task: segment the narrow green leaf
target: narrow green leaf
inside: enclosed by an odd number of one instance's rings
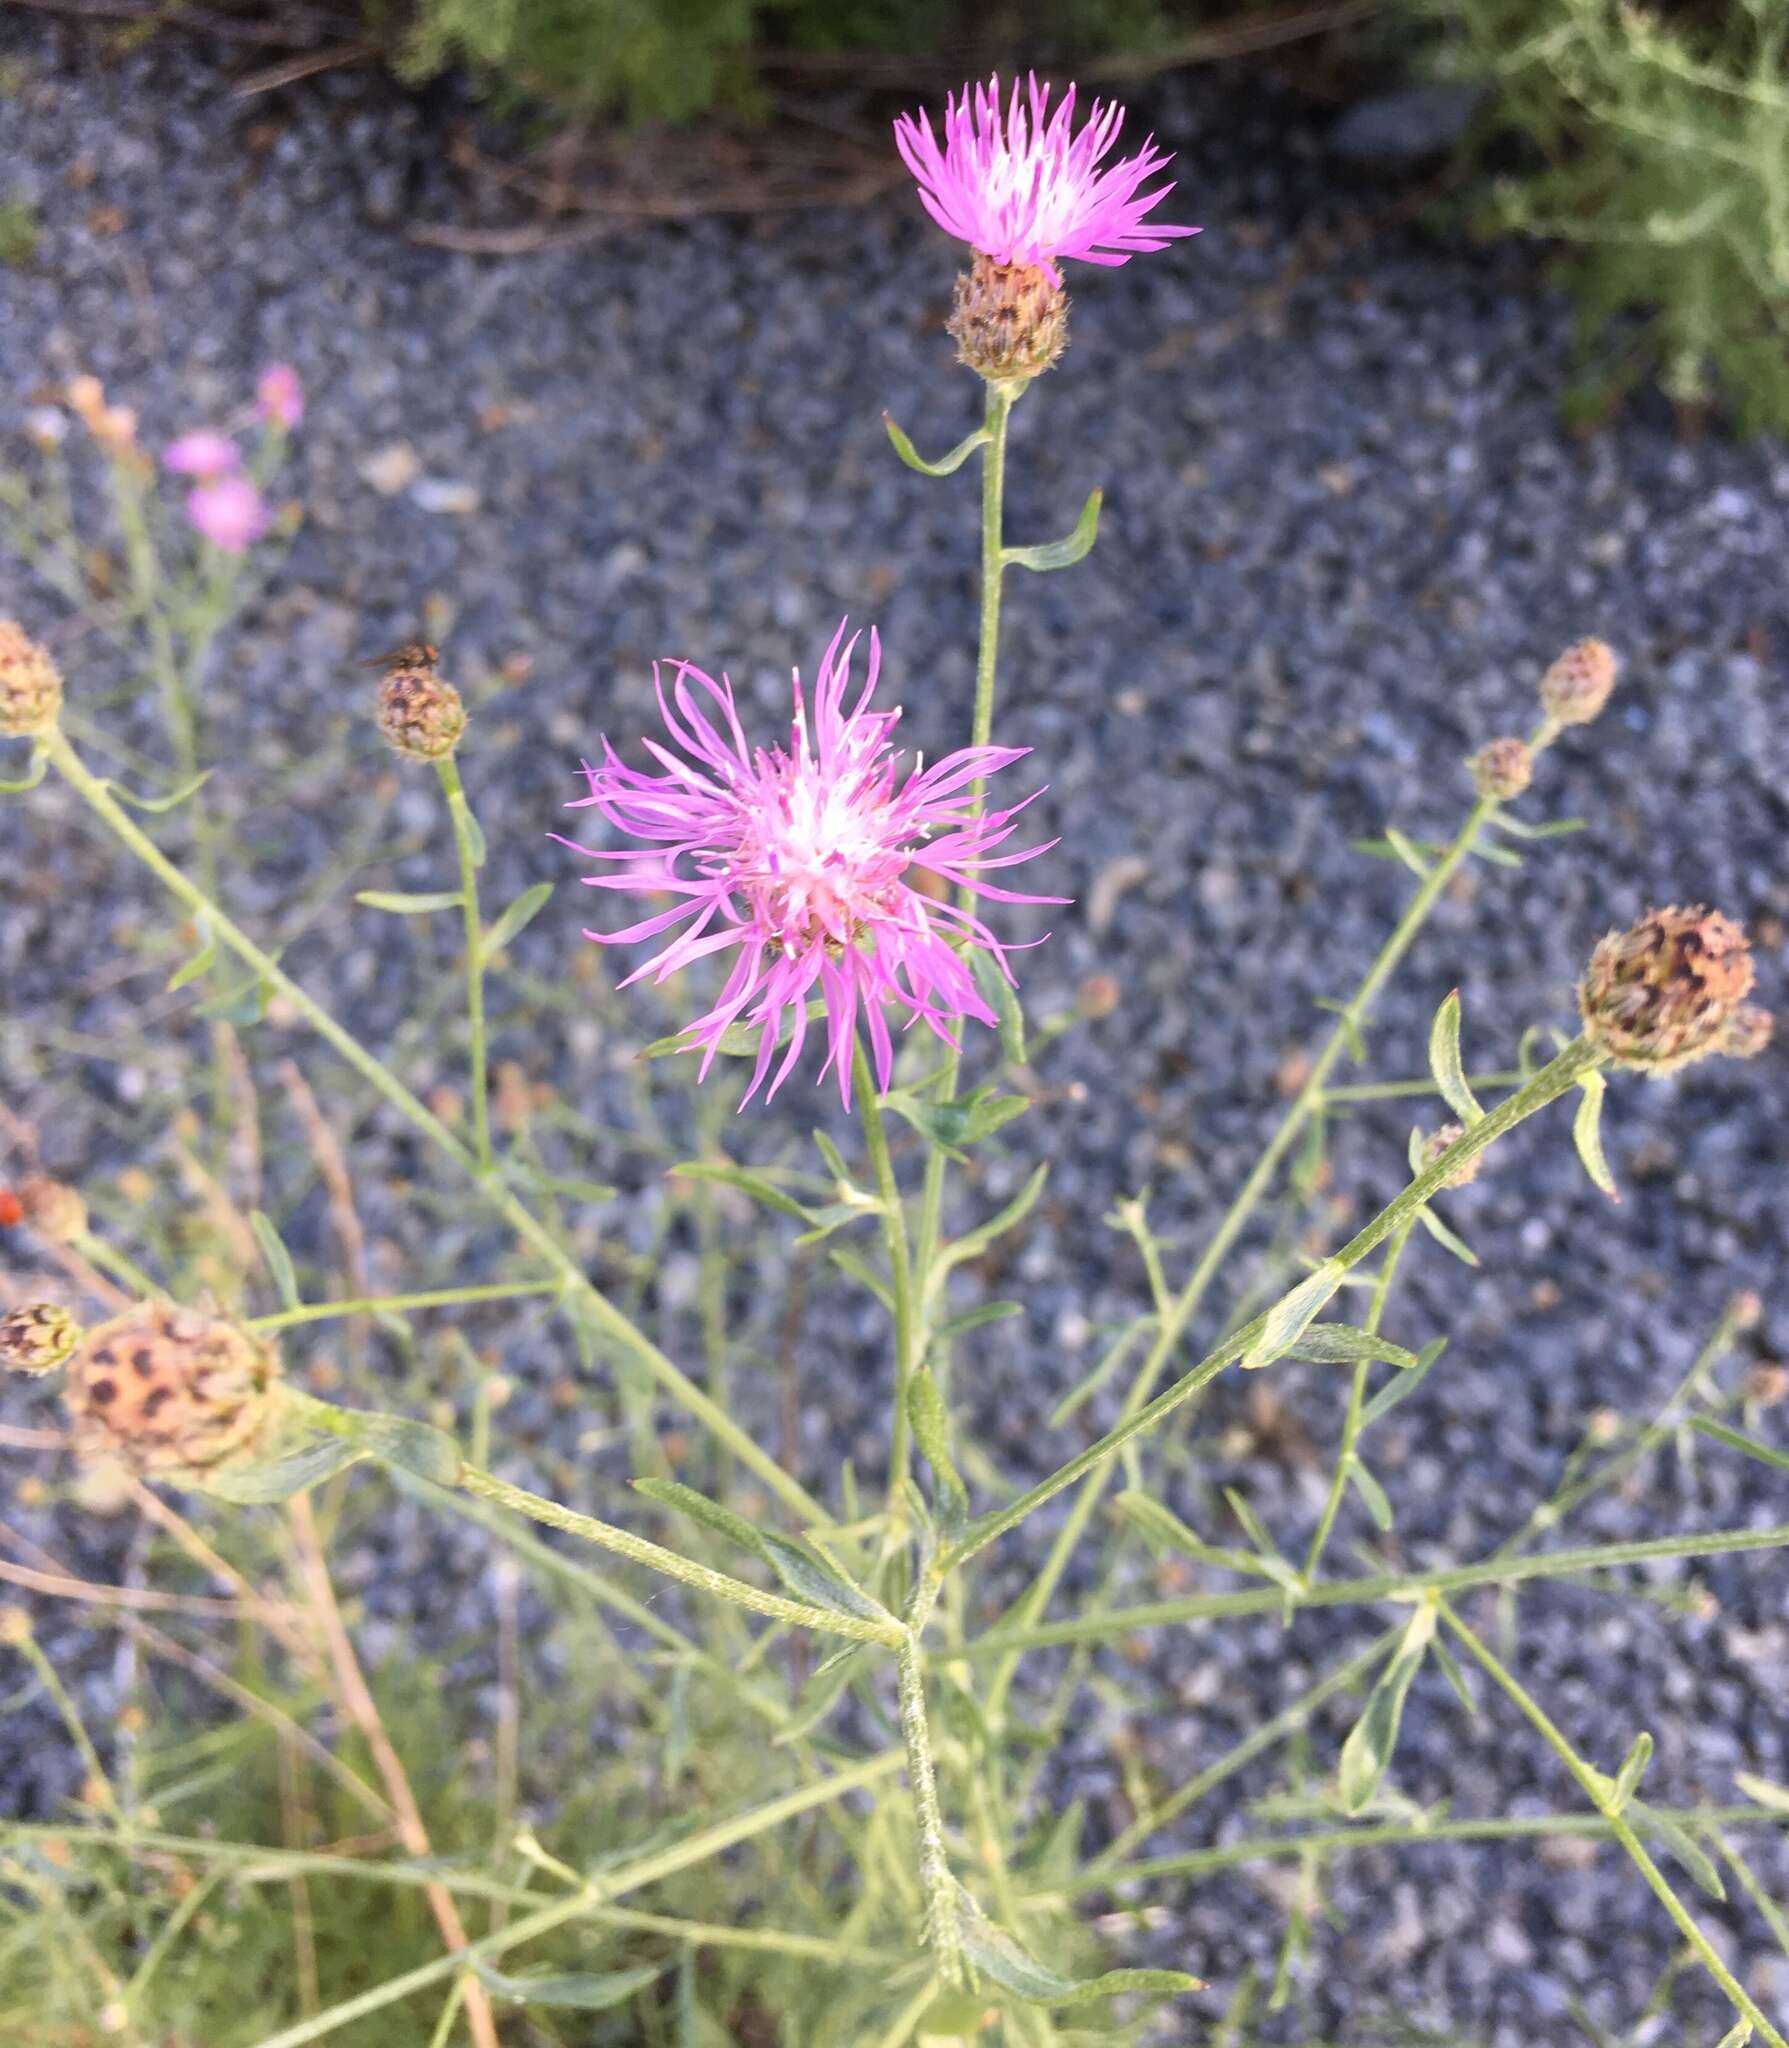
[[[1047,1161],[1037,1167],[1016,1195],[989,1219],[948,1244],[940,1253],[941,1261],[948,1268],[975,1257],[1024,1218],[1039,1199],[1048,1176],[1049,1166]]]
[[[525,889],[502,911],[485,932],[480,947],[481,960],[488,963],[504,950],[534,919],[550,900],[555,884],[544,881]]]
[[[1654,1746],[1650,1733],[1642,1730],[1635,1738],[1615,1778],[1612,1793],[1613,1803],[1617,1811],[1624,1809],[1632,1799],[1652,1757]]]
[[[1449,994],[1436,1013],[1430,1036],[1429,1063],[1439,1091],[1464,1126],[1469,1129],[1483,1119],[1485,1113],[1475,1097],[1466,1079],[1460,1048],[1461,1008],[1459,993],[1455,990]]]
[[[963,1148],[985,1140],[1031,1107],[1026,1097],[999,1094],[986,1085],[957,1103],[934,1103],[907,1089],[895,1088],[882,1098],[883,1106],[901,1116],[932,1146],[961,1161]]]
[[[196,921],[197,950],[173,972],[166,986],[167,992],[172,993],[186,986],[206,973],[216,962],[218,955],[218,945],[207,920],[201,918]]]
[[[928,1461],[954,1514],[944,1517],[945,1534],[951,1534],[955,1525],[968,1515],[969,1493],[951,1457],[949,1418],[943,1397],[932,1371],[922,1366],[910,1376],[908,1388],[908,1409],[914,1440]]]
[[[704,1181],[734,1186],[765,1206],[805,1223],[813,1220],[812,1212],[760,1174],[723,1162],[690,1161],[678,1163],[667,1171],[683,1179]]]
[[[28,762],[26,775],[16,780],[0,780],[0,795],[22,794],[33,790],[44,781],[49,759],[48,749],[41,744],[34,747]]]
[[[1239,1361],[1244,1369],[1256,1369],[1267,1366],[1291,1350],[1339,1288],[1347,1272],[1338,1262],[1330,1259],[1268,1309],[1260,1335]]]
[[[1307,1328],[1288,1354],[1307,1362],[1326,1363],[1390,1363],[1405,1371],[1415,1370],[1419,1363],[1418,1355],[1366,1330],[1340,1323],[1320,1322]]]
[[[1005,566],[1022,568],[1036,572],[1054,571],[1072,566],[1088,555],[1095,543],[1103,497],[1102,489],[1095,489],[1089,496],[1071,534],[1056,542],[1028,547],[1008,547],[1002,550],[1001,560]]]
[[[354,900],[363,906],[400,915],[417,915],[459,908],[463,899],[459,891],[401,892],[369,890],[357,892]]]
[[[997,958],[985,949],[977,949],[972,956],[972,971],[979,992],[997,1017],[999,1037],[1006,1059],[1015,1065],[1025,1065],[1027,1054],[1023,1012],[1017,992],[1000,968]]]
[[[936,478],[945,477],[955,472],[977,449],[986,444],[990,437],[986,427],[979,427],[936,463],[928,462],[918,454],[912,442],[887,411],[882,416],[886,432],[898,456],[906,466],[920,474]]]
[[[1289,1599],[1304,1592],[1304,1582],[1293,1566],[1280,1554],[1259,1516],[1245,1497],[1232,1488],[1224,1488],[1225,1499],[1243,1526],[1258,1557],[1257,1571],[1278,1586]]]
[[[508,1976],[475,1955],[473,1965],[475,1975],[492,1996],[507,2003],[598,2011],[611,2009],[626,2002],[658,1981],[665,1966],[657,1964],[601,1974],[546,1972]]]
[[[1351,1455],[1348,1467],[1349,1479],[1361,1495],[1377,1528],[1384,1534],[1393,1528],[1394,1518],[1391,1503],[1382,1486],[1357,1455]]]
[[[357,1462],[373,1458],[441,1484],[453,1484],[460,1467],[460,1455],[451,1438],[429,1426],[403,1418],[338,1408],[287,1387],[281,1393],[282,1413],[274,1434],[255,1461],[208,1472],[202,1491],[237,1504],[269,1504],[285,1500]]]
[[[809,1677],[792,1720],[778,1732],[772,1741],[772,1747],[785,1747],[802,1741],[825,1721],[851,1684],[869,1646],[861,1641],[846,1644],[842,1652],[828,1657]]]
[[[1741,2018],[1728,2031],[1717,2045],[1717,2048],[1744,2048],[1752,2040],[1754,2032],[1753,2024],[1749,2019]]]
[[[1715,1865],[1693,1836],[1677,1821],[1636,1799],[1629,1800],[1628,1811],[1632,1825],[1640,1832],[1650,1832],[1672,1855],[1701,1890],[1718,1902],[1726,1902],[1726,1890]]]
[[[1336,1016],[1339,1020],[1350,1056],[1357,1064],[1364,1063],[1367,1057],[1366,1043],[1359,1025],[1349,1005],[1336,999],[1316,998],[1315,1006]]]
[[[1705,1416],[1698,1415],[1690,1418],[1690,1426],[1699,1433],[1776,1469],[1789,1471],[1789,1454],[1767,1446],[1744,1434]]]
[[[1437,1242],[1468,1266],[1476,1268],[1480,1263],[1478,1257],[1462,1239],[1436,1215],[1431,1207],[1425,1205],[1418,1213],[1422,1225]]]
[[[1120,1992],[1140,1992],[1165,1996],[1203,1989],[1201,1981],[1183,1972],[1171,1970],[1115,1970],[1091,1979],[1074,1980],[1039,1963],[1005,1930],[988,1919],[970,1895],[958,1885],[959,1929],[963,1950],[973,1967],[998,1987],[1024,2003],[1045,2006],[1074,2006]]]
[[[469,851],[475,868],[481,869],[485,866],[487,858],[487,847],[483,830],[469,803],[462,794],[453,800],[462,818]]]
[[[1585,829],[1588,821],[1580,818],[1571,818],[1531,824],[1501,811],[1496,818],[1497,829],[1528,840],[1543,840],[1566,835]]]
[[[1385,842],[1396,856],[1420,879],[1426,879],[1430,872],[1430,865],[1417,848],[1405,835],[1393,827],[1387,826],[1384,833]]]
[[[1391,1380],[1366,1402],[1362,1410],[1360,1427],[1363,1431],[1412,1394],[1446,1349],[1447,1338],[1435,1338],[1418,1353],[1414,1367]]]
[[[1000,1300],[982,1304],[938,1325],[931,1335],[934,1346],[946,1344],[977,1328],[1020,1315],[1024,1312],[1022,1303],[1010,1300]]]
[[[1479,1708],[1467,1684],[1464,1674],[1445,1641],[1438,1634],[1432,1643],[1432,1651],[1446,1678],[1468,1715],[1475,1720],[1479,1717]]]
[[[1393,1755],[1409,1688],[1435,1635],[1437,1616],[1435,1602],[1426,1599],[1414,1612],[1395,1650],[1376,1682],[1358,1721],[1344,1742],[1339,1769],[1338,1786],[1342,1810],[1351,1816],[1361,1813],[1373,1797]]]
[[[1771,1811],[1789,1815],[1789,1787],[1780,1786],[1755,1774],[1735,1771],[1733,1781],[1736,1787],[1749,1799]]]
[[[680,1482],[654,1477],[634,1478],[631,1483],[636,1491],[662,1505],[689,1516],[726,1540],[769,1564],[770,1558],[762,1533],[752,1524],[728,1508]]]
[[[1210,1565],[1246,1575],[1279,1579],[1282,1575],[1273,1568],[1285,1561],[1203,1542],[1179,1516],[1149,1495],[1128,1487],[1113,1502],[1113,1513],[1132,1523],[1156,1550],[1171,1550]]]
[[[837,1145],[825,1131],[818,1129],[813,1132],[814,1141],[835,1181],[854,1186],[854,1177]]]
[[[213,770],[208,769],[193,776],[166,795],[156,798],[147,798],[136,794],[115,783],[109,784],[112,793],[121,803],[146,814],[164,814],[170,812],[191,798],[209,780]]]
[[[251,1228],[282,1305],[288,1309],[300,1306],[300,1296],[293,1262],[276,1228],[263,1211],[256,1209],[250,1215]]]
[[[1580,1078],[1582,1097],[1574,1117],[1572,1132],[1577,1155],[1594,1185],[1613,1201],[1619,1202],[1620,1195],[1605,1155],[1600,1134],[1600,1118],[1608,1084],[1602,1071],[1593,1069]]]

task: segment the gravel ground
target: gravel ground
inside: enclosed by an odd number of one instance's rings
[[[1088,975],[1115,976],[1121,1005],[1048,1055],[1047,1097],[979,1176],[991,1201],[1048,1152],[1052,1187],[998,1283],[1027,1313],[978,1335],[958,1374],[983,1443],[1021,1481],[1087,1440],[1044,1419],[1144,1291],[1136,1257],[1098,1219],[1145,1183],[1158,1229],[1192,1248],[1252,1161],[1299,1048],[1396,916],[1400,875],[1348,848],[1387,819],[1441,837],[1461,816],[1464,752],[1529,720],[1539,668],[1565,640],[1595,630],[1626,653],[1617,709],[1547,757],[1526,816],[1583,815],[1590,829],[1455,891],[1379,1013],[1373,1071],[1417,1074],[1435,1003],[1460,986],[1474,1062],[1505,1064],[1525,1026],[1570,1023],[1570,985],[1593,939],[1654,900],[1709,899],[1752,923],[1766,1000],[1779,1000],[1789,910],[1776,652],[1789,643],[1789,450],[1679,435],[1652,409],[1582,442],[1556,421],[1570,317],[1521,252],[1441,248],[1397,222],[1400,195],[1336,172],[1305,112],[1250,79],[1194,78],[1158,106],[1200,240],[1079,283],[1072,352],[1016,421],[1010,524],[1026,540],[1065,531],[1093,482],[1110,492],[1098,551],[1074,573],[1013,583],[999,729],[1035,747],[1061,849],[1037,870],[1077,903],[1023,970],[1034,1016],[1069,1007]],[[213,708],[247,850],[229,888],[245,920],[268,930],[342,849],[344,813],[366,814],[379,857],[355,883],[424,887],[441,859],[390,859],[427,829],[427,789],[395,783],[367,727],[354,657],[405,635],[432,594],[451,606],[450,657],[478,701],[465,767],[491,839],[493,896],[575,869],[543,836],[597,732],[642,730],[654,654],[725,664],[767,718],[844,610],[879,621],[914,745],[955,743],[971,683],[973,486],[912,477],[887,452],[881,408],[938,451],[972,424],[973,389],[939,332],[952,255],[905,192],[858,212],[619,234],[595,246],[497,263],[415,248],[392,223],[460,206],[421,109],[351,75],[243,107],[204,52],[174,42],[115,63],[17,17],[0,24],[9,94],[0,196],[38,207],[39,258],[0,281],[8,434],[37,386],[91,368],[161,437],[239,404],[259,363],[291,359],[312,395],[296,473],[309,524],[231,653]],[[1783,1054],[1611,1090],[1608,1147],[1626,1198],[1613,1210],[1583,1180],[1557,1116],[1523,1136],[1450,1211],[1484,1258],[1477,1273],[1420,1244],[1390,1327],[1411,1343],[1450,1330],[1449,1358],[1376,1443],[1409,1562],[1478,1555],[1550,1490],[1593,1410],[1656,1408],[1737,1286],[1760,1289],[1767,1314],[1727,1373],[1789,1341],[1777,1301],[1789,1168],[1767,1107],[1782,1085]],[[1308,2005],[1264,2040],[1369,2039],[1396,2012],[1452,2041],[1575,2042],[1571,2005],[1631,2025],[1670,1949],[1665,1923],[1621,1863],[1514,1848],[1365,1854],[1338,1867]],[[39,1126],[58,1172],[113,1174],[164,1120],[172,1068],[131,1032],[168,1008],[127,947],[158,910],[53,792],[6,808],[4,1100]],[[1789,1779],[1789,1603],[1773,1557],[1716,1560],[1702,1618],[1551,1584],[1521,1604],[1520,1668],[1573,1737],[1611,1765],[1640,1726],[1657,1736],[1653,1797],[1730,1800],[1734,1768]],[[1365,1639],[1370,1617],[1317,1614],[1159,1641],[1147,1755],[1175,1782]],[[626,1121],[644,1008],[606,999],[568,887],[516,950],[538,988],[593,968],[555,1012],[506,997],[498,1049],[601,1121]],[[1175,1505],[1220,1528],[1220,1481],[1302,1543],[1321,1483],[1295,1433],[1334,1439],[1335,1381],[1287,1373],[1280,1429],[1224,1386]],[[1563,1775],[1505,1712],[1466,1722],[1437,1678],[1419,1681],[1395,1771],[1402,1791],[1470,1813],[1571,1807]],[[882,1340],[874,1320],[822,1285],[803,1330],[803,1469],[823,1484],[841,1450],[878,1469]],[[418,1016],[430,946],[333,911],[293,943],[288,962],[375,1040]],[[1581,1541],[1783,1518],[1767,1472],[1712,1454],[1662,1461],[1582,1517]],[[1168,1913],[1148,1940],[1223,1985],[1272,1960],[1280,1924],[1258,1875],[1156,1894]],[[1339,1128],[1320,1230],[1333,1241],[1398,1184],[1405,1117],[1376,1111]],[[397,1517],[369,1607],[480,1617],[477,1559],[414,1594],[428,1530]],[[375,1266],[384,1284],[490,1257],[490,1240],[456,1222],[428,1245],[374,1189]],[[1707,1906],[1703,1919],[1770,2010],[1789,2020],[1789,1968],[1753,1914]],[[0,607],[44,623],[87,698],[129,680],[4,561]],[[41,1807],[67,1789],[60,1742],[31,1714],[8,1723],[5,1803]],[[1125,1812],[1096,1713],[1062,1780],[1107,1828]],[[519,1434],[550,1427],[551,1344],[511,1348]],[[17,1508],[19,1526],[94,1569],[107,1544],[67,1508]],[[1276,1782],[1252,1771],[1159,1849],[1247,1831],[1242,1805]],[[808,1108],[794,1093],[728,1136],[755,1157],[794,1143]],[[1686,1979],[1661,2039],[1715,2042],[1722,2003]],[[105,1699],[112,1650],[46,1614],[90,1697]],[[591,1225],[593,1258],[650,1242],[650,1203]],[[687,1252],[662,1286],[672,1338],[689,1340]],[[404,443],[416,481],[382,496],[366,467]],[[624,1152],[580,1168],[643,1189],[657,1172]],[[327,1083],[325,1061],[277,1021],[267,1035]],[[779,1398],[768,1377],[741,1394],[768,1432]],[[376,1118],[367,1135],[392,1174],[408,1153]],[[1789,1892],[1789,1858],[1761,1847],[1758,1866]],[[1372,1534],[1350,1508],[1338,1556]]]

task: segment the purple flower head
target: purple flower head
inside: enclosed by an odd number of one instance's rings
[[[897,147],[919,185],[922,202],[937,224],[995,262],[1042,269],[1058,284],[1057,258],[1069,257],[1112,267],[1198,229],[1144,221],[1144,217],[1173,188],[1171,179],[1146,192],[1139,189],[1172,161],[1149,137],[1138,153],[1101,168],[1123,125],[1125,109],[1096,100],[1078,134],[1070,134],[1077,94],[1072,84],[1053,113],[1048,110],[1050,87],[1031,74],[1024,89],[1015,81],[1004,116],[998,77],[947,100],[941,146],[926,114],[902,116],[895,123]]]
[[[213,476],[201,482],[187,495],[186,512],[190,524],[208,541],[226,553],[239,554],[266,532],[271,518],[262,495],[253,483],[240,476]]]
[[[301,424],[304,414],[304,395],[298,372],[288,364],[269,365],[262,373],[257,383],[257,414],[262,421],[289,431]]]
[[[976,986],[967,955],[983,948],[1011,980],[1005,949],[977,916],[941,898],[956,886],[1000,902],[1039,903],[1065,899],[1017,894],[982,879],[985,873],[1030,859],[1056,842],[1000,853],[1026,803],[976,816],[971,786],[1023,758],[1026,748],[966,748],[902,777],[892,738],[900,713],[869,708],[879,669],[879,641],[871,630],[867,680],[849,710],[845,703],[856,640],[845,622],[822,657],[810,712],[798,672],[794,679],[794,719],[789,747],[751,748],[742,730],[732,687],[683,662],[672,664],[669,694],[655,666],[659,708],[673,748],[648,738],[644,747],[665,772],[657,776],[625,766],[605,738],[601,766],[584,765],[590,793],[568,807],[594,806],[617,831],[649,845],[612,852],[562,842],[620,869],[586,878],[589,885],[637,895],[672,894],[678,902],[616,932],[585,934],[605,945],[640,941],[685,926],[667,947],[626,979],[660,982],[700,957],[730,951],[731,968],[716,1004],[688,1028],[705,1077],[730,1024],[762,1027],[747,1102],[765,1080],[787,1022],[791,1033],[765,1099],[787,1080],[803,1049],[810,996],[826,1005],[827,1059],[850,1106],[852,1048],[861,1006],[879,1088],[888,1088],[894,1063],[886,1006],[898,1006],[954,1047],[962,1020],[998,1021]],[[912,885],[928,876],[940,886],[936,896]]]
[[[162,459],[164,467],[173,473],[207,479],[231,475],[240,467],[240,456],[235,444],[226,436],[212,429],[196,429],[182,435],[164,449]]]

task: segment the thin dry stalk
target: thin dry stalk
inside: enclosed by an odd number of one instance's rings
[[[332,1225],[339,1249],[350,1299],[368,1299],[373,1293],[367,1269],[365,1236],[354,1201],[352,1182],[340,1143],[296,1063],[287,1059],[280,1065],[280,1079],[299,1118],[326,1189]],[[363,1371],[367,1364],[366,1329],[362,1317],[348,1319],[348,1342],[356,1368]]]

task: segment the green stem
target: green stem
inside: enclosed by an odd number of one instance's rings
[[[1269,1586],[1237,1592],[1203,1594],[1103,1611],[1023,1628],[1000,1625],[968,1641],[951,1654],[974,1658],[1097,1641],[1151,1628],[1253,1614],[1386,1602],[1411,1603],[1425,1595],[1602,1571],[1637,1563],[1728,1554],[1789,1546],[1789,1524],[1649,1539],[1533,1556],[1495,1556],[1476,1563],[1415,1575],[1384,1574],[1308,1585],[1300,1592]]]
[[[1337,1462],[1323,1511],[1307,1554],[1302,1577],[1308,1582],[1316,1578],[1345,1493],[1361,1425],[1371,1362],[1363,1360],[1354,1367]],[[1371,1335],[1379,1334],[1392,1282],[1415,1221],[1414,1217],[1392,1237],[1377,1271],[1371,1302],[1362,1327]]]
[[[1580,1037],[1463,1135],[1326,1263],[1339,1279],[1418,1214],[1432,1196],[1460,1169],[1500,1137],[1574,1087],[1581,1076],[1599,1065],[1600,1054]],[[1106,1435],[1005,1507],[982,1518],[936,1560],[935,1575],[954,1569],[1085,1474],[1111,1461],[1117,1451],[1195,1396],[1229,1364],[1246,1354],[1265,1334],[1269,1321],[1284,1304],[1283,1300],[1225,1338],[1219,1346],[1153,1401],[1135,1408]]]
[[[458,1487],[477,1498],[496,1503],[743,1608],[802,1627],[897,1648],[905,1642],[905,1632],[894,1622],[884,1625],[835,1610],[823,1609],[767,1592],[705,1566],[643,1538],[505,1482],[473,1466],[464,1465],[456,1478]]]
[[[920,1876],[925,1899],[925,1936],[940,1980],[956,1988],[967,1983],[954,1883],[949,1865],[925,1704],[919,1621],[906,1630],[898,1655],[898,1688],[899,1710],[920,1845]]]
[[[852,1057],[853,1095],[860,1103],[867,1150],[881,1204],[883,1233],[890,1263],[894,1321],[894,1406],[887,1499],[887,1527],[890,1547],[904,1535],[908,1518],[907,1488],[911,1461],[910,1382],[917,1363],[914,1346],[916,1323],[913,1276],[904,1205],[894,1170],[880,1101],[861,1041],[854,1040]]]
[[[529,1283],[496,1283],[389,1296],[301,1305],[250,1320],[249,1329],[268,1333],[301,1324],[383,1312],[397,1313],[436,1308],[559,1294],[564,1289],[562,1280]]]
[[[1365,974],[1315,1058],[1311,1070],[1159,1326],[1157,1335],[1134,1377],[1119,1415],[1121,1428],[1143,1410],[1233,1246],[1263,1200],[1281,1164],[1313,1115],[1322,1109],[1328,1077],[1355,1043],[1369,1011],[1494,813],[1497,806],[1482,799],[1473,805],[1458,834],[1422,879],[1398,923]],[[1095,1464],[1061,1527],[1040,1572],[1010,1614],[1015,1627],[1036,1621],[1046,1608],[1097,1507],[1113,1469],[1110,1459]],[[992,1680],[984,1710],[997,1721],[1017,1668],[1016,1661],[1003,1665]]]
[[[1627,1821],[1616,1798],[1613,1781],[1582,1759],[1543,1709],[1481,1639],[1443,1603],[1439,1613],[1450,1630],[1550,1745],[1627,1853],[1694,1952],[1740,2015],[1750,2022],[1770,2048],[1787,2048],[1783,2037],[1732,1974]]]
[[[443,1154],[473,1179],[484,1201],[578,1296],[593,1325],[612,1343],[640,1363],[661,1388],[757,1474],[798,1520],[823,1526],[829,1519],[823,1506],[692,1381],[585,1276],[548,1227],[501,1182],[481,1174],[475,1156],[410,1090],[231,920],[220,907],[163,854],[90,771],[60,729],[46,742],[52,763],[122,845],[192,914],[205,917],[218,941],[288,1001],[309,1027]]]
[[[470,1061],[470,1087],[475,1155],[480,1172],[488,1173],[495,1169],[489,1122],[486,1031],[484,997],[484,942],[478,890],[479,856],[474,824],[455,758],[450,754],[435,763],[448,806],[458,858],[464,940]]]

